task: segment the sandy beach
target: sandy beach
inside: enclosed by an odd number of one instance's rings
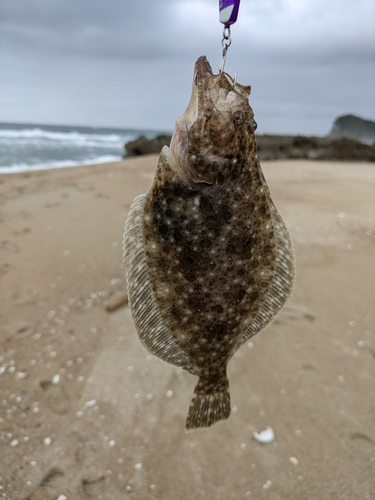
[[[110,312],[105,308],[109,300],[126,289],[121,245],[124,222],[133,198],[149,189],[158,156],[152,155],[110,164],[0,175],[0,497],[13,500],[148,499],[179,500],[194,499],[235,500],[245,498],[260,500],[361,500],[375,498],[375,168],[372,164],[304,161],[263,162],[263,170],[276,205],[291,232],[296,249],[297,277],[293,296],[276,320],[235,354],[228,367],[232,408],[231,418],[205,430],[184,434],[185,419],[196,377],[147,355],[133,331],[128,305]],[[260,445],[253,437],[253,431],[264,431],[269,425],[275,432],[275,442]]]

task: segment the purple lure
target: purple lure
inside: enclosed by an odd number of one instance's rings
[[[219,11],[220,15],[219,19],[222,24],[224,24],[225,28],[229,28],[233,24],[236,22],[239,8],[240,0],[219,0]]]

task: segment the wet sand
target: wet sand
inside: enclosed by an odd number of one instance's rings
[[[105,306],[109,298],[125,288],[121,246],[123,225],[133,197],[148,190],[158,158],[153,155],[110,164],[0,176],[0,497],[13,500],[142,499],[184,500],[189,499],[237,500],[243,498],[278,500],[358,500],[374,498],[375,484],[375,311],[375,169],[374,165],[300,161],[263,162],[263,168],[275,203],[291,232],[296,247],[297,277],[293,298],[273,323],[235,354],[228,367],[232,404],[231,418],[209,429],[185,434],[184,424],[196,377],[147,355],[133,332],[128,305],[108,313]],[[271,426],[275,433],[274,443],[258,444],[252,435]]]

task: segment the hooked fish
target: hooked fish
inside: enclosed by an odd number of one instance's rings
[[[148,192],[135,198],[126,220],[123,243],[124,259],[130,258],[127,264],[128,293],[134,325],[141,342],[148,351],[162,360],[182,368],[199,377],[187,415],[186,429],[206,427],[230,416],[230,398],[226,364],[241,345],[265,327],[282,308],[292,291],[295,272],[293,245],[287,229],[273,202],[258,159],[254,132],[257,126],[249,103],[250,87],[238,84],[225,72],[214,75],[206,57],[202,56],[196,62],[191,99],[185,112],[178,120],[170,146],[162,149],[152,185]]]

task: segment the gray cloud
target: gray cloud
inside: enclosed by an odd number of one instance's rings
[[[194,62],[199,55],[206,54],[216,72],[220,60],[222,27],[218,21],[218,0],[212,0],[74,0],[1,0],[0,7],[1,66],[0,87],[0,120],[8,121],[127,126],[164,129],[172,129],[177,116],[183,112],[189,99]],[[375,4],[374,0],[305,0],[263,0],[259,2],[242,0],[238,22],[232,29],[232,45],[228,53],[227,72],[239,71],[239,82],[252,85],[251,103],[254,108],[260,131],[325,134],[336,116],[349,111],[375,120],[375,93],[372,83],[375,79],[375,39],[373,27]]]

